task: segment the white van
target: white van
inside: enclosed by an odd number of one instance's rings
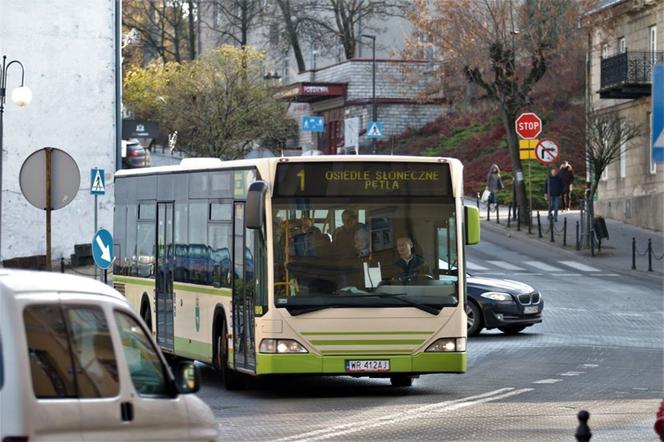
[[[125,441],[134,440],[213,441],[219,438],[219,428],[209,407],[194,394],[199,388],[200,376],[198,368],[191,363],[182,363],[174,376],[141,320],[132,311],[122,295],[109,287],[91,279],[54,273],[19,271],[0,269],[0,442],[62,441]]]

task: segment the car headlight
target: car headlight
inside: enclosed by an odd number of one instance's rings
[[[495,301],[504,302],[514,301],[511,295],[507,293],[499,292],[495,292],[489,291],[491,292],[485,292],[481,294],[481,297]]]
[[[294,340],[290,339],[263,339],[260,344],[259,349],[259,353],[309,353],[301,344]]]
[[[442,338],[437,340],[428,347],[424,352],[461,352],[466,351],[466,338]]]

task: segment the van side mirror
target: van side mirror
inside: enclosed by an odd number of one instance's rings
[[[264,227],[265,211],[265,197],[268,187],[266,183],[262,181],[256,181],[251,184],[248,191],[245,209],[246,227],[250,229],[256,229],[260,230]]]
[[[175,378],[176,385],[179,393],[184,394],[195,393],[199,391],[201,382],[201,377],[199,368],[192,362],[182,362],[177,366]]]
[[[472,245],[480,243],[480,224],[479,211],[476,207],[470,206],[464,206],[465,239],[465,245]]]

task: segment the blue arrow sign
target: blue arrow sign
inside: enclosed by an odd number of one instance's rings
[[[92,242],[92,252],[94,261],[97,266],[98,267],[105,270],[111,267],[113,260],[113,239],[111,233],[107,230],[102,228],[97,231],[94,236]]]
[[[651,132],[652,150],[652,157],[654,162],[664,162],[664,64],[656,64],[653,69],[652,94]]]
[[[383,123],[379,122],[370,121],[367,126],[367,131],[366,135],[368,139],[369,138],[377,139],[382,137],[383,127]]]
[[[302,130],[306,132],[324,132],[324,118],[317,116],[303,116],[302,119]]]
[[[91,185],[90,190],[91,195],[105,195],[105,186],[104,169],[92,168],[91,171],[91,177],[90,181]]]

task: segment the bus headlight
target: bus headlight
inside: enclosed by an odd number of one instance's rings
[[[294,340],[288,339],[263,339],[260,344],[259,349],[259,353],[309,353],[301,344]]]
[[[443,338],[437,340],[428,347],[425,351],[428,352],[462,352],[466,351],[466,338]]]

